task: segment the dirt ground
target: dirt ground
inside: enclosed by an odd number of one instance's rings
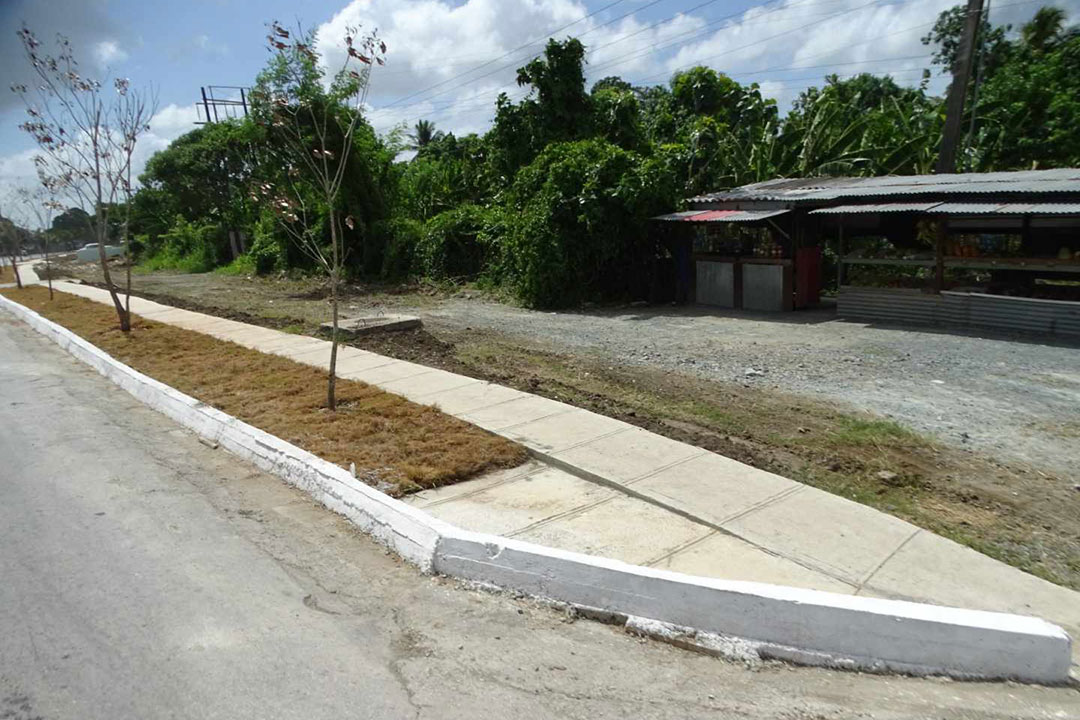
[[[407,312],[423,317],[423,330],[382,335],[357,342],[366,349],[495,381],[604,413],[876,507],[1060,584],[1080,589],[1080,435],[1080,348],[1006,336],[991,337],[841,322],[828,309],[780,316],[712,312],[698,308],[624,307],[553,313],[526,310],[493,301],[467,289],[353,287],[342,311],[347,315]],[[278,280],[210,275],[135,275],[135,292],[177,305],[308,334],[329,316],[323,290],[317,280]],[[99,278],[84,269],[78,273],[91,282]]]

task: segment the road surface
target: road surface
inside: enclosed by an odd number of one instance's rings
[[[305,718],[790,718],[1047,718],[1080,716],[1080,695],[1075,688],[1047,688],[861,675],[770,664],[753,669],[629,636],[618,628],[573,618],[532,601],[476,591],[445,579],[424,577],[285,484],[224,453],[202,445],[188,432],[146,408],[33,332],[0,312],[0,717],[8,719]]]

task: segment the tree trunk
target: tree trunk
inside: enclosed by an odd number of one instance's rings
[[[106,252],[107,230],[106,222],[107,218],[105,213],[99,202],[96,216],[98,221],[98,225],[96,234],[98,239],[99,261],[103,271],[104,280],[114,306],[117,312],[121,331],[126,333],[130,331],[130,317],[126,311],[120,299],[113,283],[108,265]]]
[[[130,249],[129,221],[130,213],[131,197],[127,197],[127,206],[124,224],[124,255],[126,274],[125,301],[125,314],[130,325],[131,312],[130,307],[132,280],[131,266],[132,260]]]
[[[331,210],[330,223],[332,246],[332,266],[330,274],[330,293],[332,309],[332,342],[328,381],[328,408],[332,411],[336,411],[336,366],[338,346],[339,315],[338,310],[338,288],[341,262],[338,245],[337,215],[335,211]]]
[[[336,366],[338,347],[338,329],[339,325],[337,280],[336,271],[331,281],[332,329],[332,343],[328,382],[328,406],[331,411],[336,410]]]
[[[49,298],[51,302],[54,299],[53,284],[51,273],[51,269],[50,254],[48,240],[46,235],[43,240],[44,244],[44,252],[46,269],[47,281],[49,292]]]
[[[17,288],[22,289],[21,277],[20,276],[17,264],[17,257],[13,254],[10,259],[11,259],[12,267],[14,276],[15,276]]]

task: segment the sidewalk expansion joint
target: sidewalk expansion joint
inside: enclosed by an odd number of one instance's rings
[[[665,471],[706,455],[710,454],[710,451],[702,449],[699,452],[659,467],[644,474],[637,476],[625,481],[625,485],[631,485],[647,479]]]
[[[576,506],[567,510],[541,519],[505,534],[505,537],[513,538],[532,530],[543,527],[558,521],[584,513],[606,503],[614,500],[619,496],[613,495]]]
[[[425,510],[452,502],[458,500],[473,497],[486,491],[520,481],[526,480],[532,476],[547,469],[547,466],[541,466],[519,474],[510,476],[492,484],[463,493],[444,498],[420,505],[415,506]]]
[[[467,381],[460,384],[415,396],[411,400],[416,401],[420,401],[425,398],[463,388],[475,384],[483,382],[483,381],[465,376],[458,376]]]
[[[572,412],[578,411],[581,409],[569,405],[566,410],[561,410],[545,415],[520,422],[502,428],[495,434],[501,434],[513,429],[536,422]],[[515,398],[495,404],[497,405],[516,401],[521,398]],[[469,413],[478,412],[478,410],[474,410]],[[490,406],[495,408],[495,405]]]
[[[910,542],[920,533],[923,532],[922,528],[917,528],[895,548],[858,583],[858,588],[857,593],[860,592],[881,569],[886,564],[894,557]]]
[[[612,437],[619,434],[629,432],[637,427],[631,426],[626,428],[621,428],[608,433],[603,434],[596,437],[567,446],[551,452],[551,455],[564,453],[584,446],[594,442]],[[525,444],[528,440],[519,441]]]
[[[747,516],[755,512],[801,492],[806,490],[806,486],[800,484],[788,489],[782,491],[764,499],[736,513],[721,519],[720,524],[730,523]]]
[[[801,558],[783,554],[732,530],[719,523],[708,520],[651,495],[640,492],[625,484],[617,482],[578,467],[553,455],[529,448],[529,452],[538,459],[579,478],[611,488],[627,496],[632,497],[665,510],[685,519],[712,529],[727,536],[732,537],[768,554],[785,559],[804,568],[850,586],[854,586],[852,579],[829,567]],[[795,494],[806,489],[805,485],[799,485],[794,488],[778,494],[747,510],[732,516],[739,518],[768,504]]]

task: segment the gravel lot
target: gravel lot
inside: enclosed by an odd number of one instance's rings
[[[719,381],[755,385],[832,400],[889,417],[954,446],[969,447],[997,457],[1074,477],[1080,462],[1080,346],[1057,345],[1014,336],[991,336],[843,322],[829,308],[777,316],[670,307],[642,307],[554,313],[530,311],[475,299],[452,298],[433,306],[414,309],[432,328],[485,329],[604,357],[623,363],[659,367]]]
[[[889,417],[913,429],[933,435],[948,446],[977,450],[999,460],[1053,473],[1073,483],[1080,478],[1080,345],[1044,341],[1036,337],[855,323],[838,320],[832,308],[781,314],[756,314],[695,307],[651,306],[594,309],[574,312],[531,311],[491,301],[469,290],[451,296],[366,288],[344,301],[343,313],[404,312],[421,316],[430,331],[459,333],[474,329],[497,333],[558,353],[574,353],[628,365],[658,368],[728,383],[732,382],[822,399]],[[223,276],[157,273],[133,278],[136,291],[166,294],[257,314],[323,322],[329,315],[316,281],[280,281]],[[88,280],[98,280],[96,268],[84,265],[75,273]]]

